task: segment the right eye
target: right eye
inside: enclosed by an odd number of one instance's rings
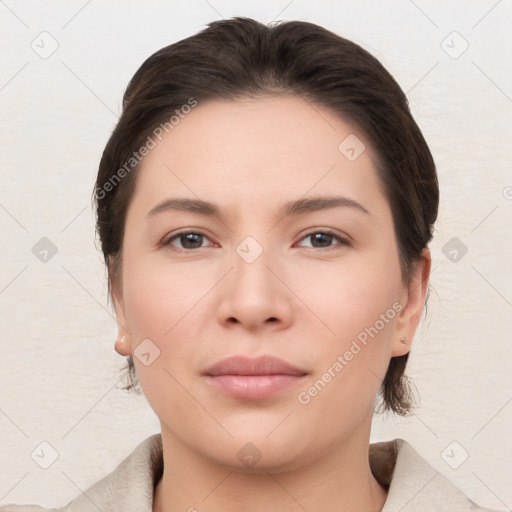
[[[175,248],[179,250],[184,251],[192,250],[204,247],[203,242],[209,239],[203,234],[198,232],[192,231],[182,231],[175,234],[166,240],[161,243],[162,247],[168,247]],[[181,244],[176,247],[176,243]]]

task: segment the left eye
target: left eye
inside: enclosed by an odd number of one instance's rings
[[[342,245],[350,245],[348,240],[337,234],[332,232],[322,231],[308,233],[302,240],[310,239],[311,243],[309,247],[318,248],[326,248],[332,247],[332,242],[335,241]]]

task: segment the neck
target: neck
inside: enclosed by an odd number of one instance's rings
[[[153,512],[187,511],[192,512],[227,512],[243,510],[249,512],[275,512],[285,510],[301,512],[308,511],[380,512],[388,494],[377,482],[371,472],[368,460],[369,433],[358,440],[348,440],[312,462],[292,471],[274,472],[270,468],[266,471],[258,473],[241,472],[205,459],[184,446],[169,433],[162,430],[164,473],[155,490]]]

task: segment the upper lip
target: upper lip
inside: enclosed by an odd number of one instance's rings
[[[234,356],[222,360],[207,369],[204,373],[209,376],[230,375],[245,375],[249,376],[264,375],[305,375],[306,373],[283,360],[270,356],[263,356],[252,358],[245,356]]]

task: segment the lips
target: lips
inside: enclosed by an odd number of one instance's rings
[[[271,356],[262,356],[255,358],[251,358],[240,356],[236,356],[222,360],[206,370],[204,373],[209,376],[232,375],[252,376],[273,375],[288,375],[301,376],[306,375],[306,372],[301,370],[282,360]]]
[[[299,383],[308,373],[280,359],[269,356],[261,356],[257,358],[251,358],[240,356],[235,356],[221,361],[213,365],[204,372],[207,382],[214,389],[235,398],[243,400],[263,400],[271,397]]]

